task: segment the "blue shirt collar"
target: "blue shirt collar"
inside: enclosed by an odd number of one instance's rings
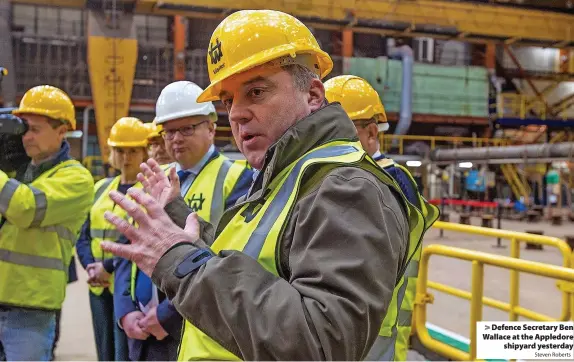
[[[192,167],[188,169],[184,170],[190,172],[196,177],[215,152],[215,146],[212,144],[207,152],[198,163]],[[175,163],[176,171],[178,171],[182,170],[181,166],[179,163]]]

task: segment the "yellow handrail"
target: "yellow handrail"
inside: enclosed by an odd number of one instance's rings
[[[574,270],[572,269],[519,259],[441,245],[430,245],[425,247],[421,256],[415,304],[415,321],[414,325],[417,336],[423,346],[446,358],[454,360],[476,360],[477,328],[476,322],[482,320],[482,309],[484,297],[483,293],[484,281],[484,265],[489,265],[507,269],[515,273],[521,272],[556,279],[568,283],[574,283]],[[470,325],[470,353],[464,352],[432,338],[426,326],[426,306],[433,298],[427,291],[429,284],[428,278],[430,255],[437,255],[470,261],[472,262],[471,300]],[[569,263],[574,261],[574,256],[569,256]]]
[[[574,258],[571,250],[569,246],[564,240],[553,237],[506,230],[503,230],[438,221],[433,224],[433,227],[439,229],[498,238],[505,239],[510,241],[510,257],[520,259],[520,242],[525,242],[549,246],[558,249],[562,255],[563,261],[563,267],[571,269],[574,265]],[[545,315],[523,308],[519,306],[519,275],[516,271],[511,271],[510,278],[510,303],[508,304],[498,301],[486,299],[485,304],[504,311],[509,312],[509,321],[517,321],[519,316],[525,317],[534,320],[548,320]],[[571,309],[571,298],[574,298],[574,291],[569,290],[561,284],[558,286],[562,291],[562,310],[559,320],[570,320],[573,309]],[[448,293],[449,287],[445,288],[440,284],[438,288]],[[455,296],[459,296],[466,295],[459,290]],[[436,287],[438,283],[432,282],[431,286]]]

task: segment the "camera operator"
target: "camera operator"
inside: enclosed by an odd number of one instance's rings
[[[71,100],[61,89],[45,85],[34,87],[26,92],[19,107],[11,112],[23,120],[28,128],[22,137],[22,143],[30,162],[17,170],[15,178],[10,178],[4,171],[0,171],[0,271],[3,278],[0,288],[0,341],[7,360],[50,360],[56,325],[56,312],[61,309],[65,294],[73,243],[77,239],[80,228],[89,211],[93,198],[94,181],[90,172],[70,156],[70,145],[64,140],[67,130],[76,128],[75,110]]]

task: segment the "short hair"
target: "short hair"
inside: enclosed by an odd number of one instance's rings
[[[282,69],[288,72],[292,76],[294,85],[297,90],[304,92],[308,91],[311,85],[312,79],[319,79],[318,75],[308,68],[298,64],[282,65]]]
[[[52,128],[55,129],[59,127],[60,126],[65,125],[68,129],[69,127],[69,122],[64,120],[55,119],[48,117],[47,116],[47,121]]]

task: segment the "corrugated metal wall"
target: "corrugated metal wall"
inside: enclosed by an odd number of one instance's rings
[[[451,67],[419,63],[415,63],[413,81],[413,113],[445,115],[488,117],[488,86],[487,69],[480,67],[465,66]],[[363,77],[371,83],[379,93],[388,112],[398,112],[400,108],[400,96],[402,80],[402,65],[400,61],[381,57],[376,59],[370,58],[347,58],[345,72]]]

